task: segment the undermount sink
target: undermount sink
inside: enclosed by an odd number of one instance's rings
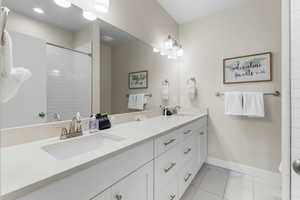
[[[92,135],[82,136],[81,137],[69,139],[53,144],[52,144],[42,147],[42,149],[57,159],[62,160],[68,159],[78,155],[96,150],[107,149],[105,148],[110,147],[113,145],[117,144],[125,139],[119,136],[110,135],[106,134],[96,134]]]

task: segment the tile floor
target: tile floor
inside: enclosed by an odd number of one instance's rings
[[[197,175],[193,181],[191,185],[183,196],[181,200],[280,200],[280,186],[275,186],[262,180],[250,176],[214,166],[208,165],[204,165]]]

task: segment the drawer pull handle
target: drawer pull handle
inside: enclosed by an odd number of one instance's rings
[[[169,140],[169,141],[164,143],[165,146],[167,146],[172,143],[176,141],[176,139],[173,139]]]
[[[187,182],[190,178],[192,175],[190,172],[186,178],[184,178],[184,181]]]
[[[122,195],[117,195],[115,196],[116,200],[121,200],[122,199]]]
[[[189,154],[189,152],[193,149],[189,148],[184,152],[185,155]]]
[[[193,130],[188,130],[184,132],[184,135],[190,134],[192,131]]]
[[[200,135],[204,135],[204,132],[200,132]]]
[[[164,169],[165,173],[167,173],[177,164],[175,163],[171,163],[171,165],[167,168]]]
[[[177,195],[172,194],[174,195],[170,195],[170,200],[174,200],[176,196]]]

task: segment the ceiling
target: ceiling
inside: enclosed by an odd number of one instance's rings
[[[195,19],[199,17],[205,16],[230,8],[236,7],[246,2],[249,2],[249,0],[157,0],[164,9],[180,24],[186,23]]]
[[[3,0],[3,5],[7,7],[13,11],[21,14],[35,19],[61,28],[65,30],[76,32],[87,26],[91,22],[86,20],[82,17],[82,12],[80,8],[73,5],[69,8],[62,8],[58,6],[51,0]],[[46,12],[43,15],[33,12],[33,7],[38,7],[44,10]]]
[[[82,17],[82,12],[81,8],[73,5],[69,8],[62,8],[58,6],[51,0],[4,0],[3,5],[7,7],[11,10],[15,12],[34,19],[43,22],[60,28],[67,31],[76,32],[81,30],[85,28],[93,22],[87,20]],[[113,38],[113,41],[107,41],[101,40],[105,43],[110,46],[124,44],[134,40],[137,40],[133,36],[101,20],[97,20],[100,23],[101,37],[106,36]],[[34,6],[43,9],[45,13],[41,15],[33,11]]]

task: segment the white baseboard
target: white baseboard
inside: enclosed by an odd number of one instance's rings
[[[281,185],[281,174],[261,169],[248,166],[232,162],[218,159],[212,157],[208,157],[206,163],[209,164],[223,168],[231,170],[237,172],[245,174],[259,179],[263,181],[266,181],[275,185]]]

